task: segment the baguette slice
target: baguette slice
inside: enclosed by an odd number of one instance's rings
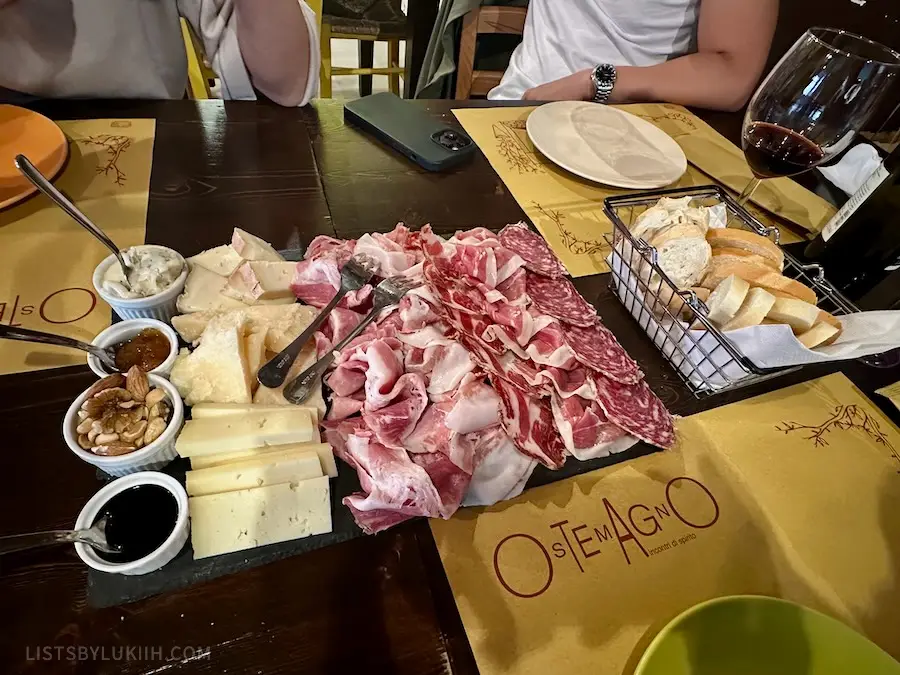
[[[771,309],[775,301],[775,297],[762,288],[751,288],[738,311],[732,320],[722,326],[723,331],[729,331],[752,326],[759,325]]]
[[[754,232],[737,228],[729,228],[714,228],[707,231],[707,240],[713,248],[731,248],[742,249],[770,260],[780,272],[784,267],[784,255],[782,250],[770,240]]]
[[[841,330],[829,323],[823,321],[814,325],[811,329],[797,336],[797,338],[806,348],[811,349],[820,346],[824,346],[836,340]]]
[[[747,262],[736,262],[727,260],[714,255],[711,259],[707,272],[700,284],[704,287],[713,289],[727,277],[734,274],[749,282],[752,287],[761,287],[773,293],[785,294],[812,304],[816,304],[817,300],[816,294],[812,289],[798,281],[785,277],[768,267]]]
[[[723,247],[712,248],[713,256],[721,260],[725,260],[733,262],[742,262],[752,264],[761,267],[767,268],[771,271],[778,273],[782,271],[771,259],[752,253],[743,249]]]
[[[710,295],[707,303],[709,310],[708,318],[717,325],[724,325],[733,320],[743,304],[750,290],[748,282],[735,275],[731,275],[721,282]]]
[[[840,320],[827,312],[821,309],[818,316],[817,322],[824,322],[829,324],[838,329],[838,332],[827,340],[822,346],[826,346],[832,344],[840,336],[843,331],[843,326]]]
[[[817,321],[820,310],[816,306],[800,300],[784,298],[776,298],[774,305],[766,317],[778,323],[784,323],[789,325],[795,333],[803,333],[809,330]]]
[[[711,248],[703,237],[685,237],[668,242],[657,248],[659,265],[675,285],[680,289],[685,289],[698,285],[705,275],[711,259]]]
[[[705,238],[705,231],[693,223],[679,223],[661,229],[653,230],[649,243],[654,247],[658,248],[671,241],[682,238]]]

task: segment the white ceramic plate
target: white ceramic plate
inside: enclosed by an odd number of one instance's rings
[[[609,106],[579,101],[561,101],[540,106],[529,115],[526,126],[528,134],[535,147],[549,159],[563,168],[585,179],[616,187],[635,189],[656,189],[677,181],[687,169],[687,160],[679,145],[667,134],[643,119]]]

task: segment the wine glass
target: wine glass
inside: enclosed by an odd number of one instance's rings
[[[743,206],[764,178],[796,175],[828,161],[847,149],[885,95],[889,95],[900,74],[900,53],[863,37],[833,28],[811,28],[799,39],[762,82],[750,102],[743,122],[742,148],[754,176],[737,200]]]

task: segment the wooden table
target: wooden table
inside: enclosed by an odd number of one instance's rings
[[[121,607],[98,610],[87,607],[86,569],[71,549],[58,548],[13,554],[0,560],[0,613],[7,617],[0,649],[2,672],[143,673],[352,673],[473,673],[477,670],[426,522],[409,522],[377,536],[359,539]],[[51,117],[154,117],[158,119],[146,240],[176,248],[188,255],[226,241],[234,225],[248,228],[280,247],[292,247],[321,233],[344,237],[391,229],[399,219],[414,227],[430,221],[439,233],[480,225],[498,227],[524,216],[484,157],[448,175],[427,174],[343,124],[340,104],[326,101],[304,110],[289,110],[263,104],[179,101],[159,103],[56,102],[39,108]],[[73,458],[58,432],[66,406],[93,378],[84,367],[0,378],[3,489],[0,535],[71,526],[79,510],[99,486],[94,470]],[[720,398],[695,401],[607,289],[603,276],[578,280],[579,289],[600,308],[603,318],[647,372],[650,383],[675,413],[687,414],[831,371],[820,367]],[[69,645],[102,648],[141,646],[154,649],[131,660],[67,662],[37,648]],[[899,370],[878,370],[853,362],[842,369],[867,393],[900,378]],[[453,101],[421,102],[427,110],[450,121]],[[738,117],[711,115],[706,118],[725,133]],[[209,648],[209,658],[189,658],[196,648]],[[884,408],[896,423],[900,416]]]

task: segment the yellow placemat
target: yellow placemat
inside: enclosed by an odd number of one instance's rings
[[[488,159],[514,197],[560,258],[572,276],[583,276],[608,271],[604,260],[610,249],[602,235],[611,233],[611,224],[603,212],[603,199],[628,191],[603,186],[582,179],[558,167],[538,153],[527,136],[525,122],[533,107],[503,107],[454,110],[454,114]],[[679,106],[656,104],[620,106],[625,110],[646,119],[671,135],[682,147],[690,163],[686,174],[671,187],[689,187],[719,182],[739,192],[751,178],[741,151],[694,115]],[[788,179],[766,180],[753,197],[763,206],[807,230],[817,230],[835,210],[825,201]],[[777,225],[770,216],[757,209],[753,213],[768,225]],[[782,227],[783,242],[799,241],[799,237]]]
[[[900,381],[891,385],[877,390],[877,393],[887,398],[893,402],[898,409],[900,409]]]
[[[679,447],[527,492],[515,501],[488,508],[460,510],[451,520],[430,522],[481,675],[569,673],[630,673],[653,636],[682,610],[711,597],[747,593],[787,598],[844,620],[897,658],[900,651],[900,431],[840,373],[678,421]]]
[[[110,309],[95,293],[91,281],[94,268],[110,251],[43,196],[36,196],[0,214],[0,323],[57,333],[88,341],[110,324]],[[69,139],[70,157],[62,174],[54,182],[75,201],[78,206],[122,248],[143,243],[144,239],[155,126],[153,119],[109,120],[60,121],[60,126]],[[85,354],[72,350],[33,344],[0,340],[0,375],[85,363]]]

